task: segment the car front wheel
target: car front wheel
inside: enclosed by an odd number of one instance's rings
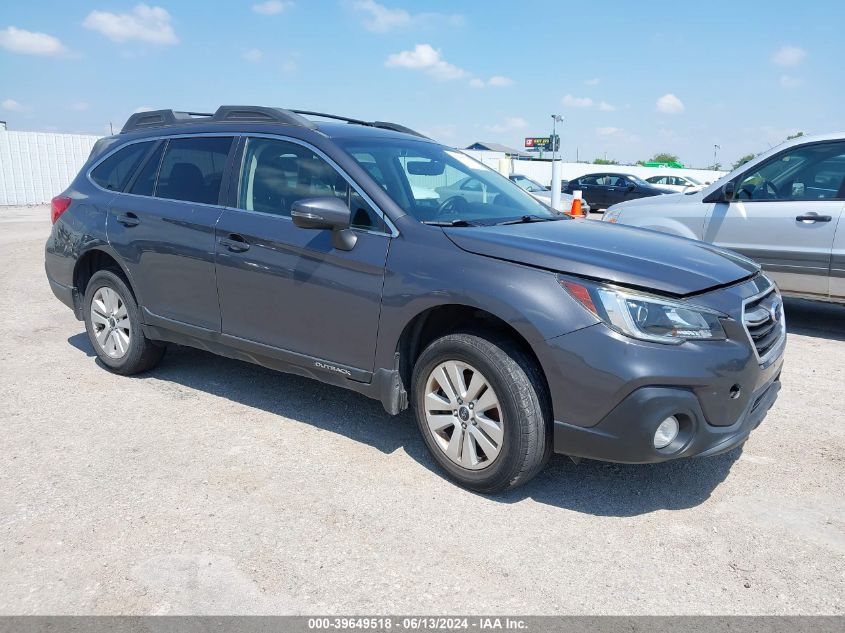
[[[419,427],[430,453],[451,479],[463,486],[482,493],[500,492],[525,483],[541,469],[551,453],[551,439],[542,381],[535,363],[509,340],[458,332],[433,341],[421,354],[415,366],[412,381],[415,414]]]

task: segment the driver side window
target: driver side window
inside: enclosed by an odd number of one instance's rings
[[[802,146],[776,156],[741,176],[738,182],[736,198],[742,201],[779,201],[837,199],[845,198],[845,143],[838,142]]]
[[[338,197],[351,208],[351,227],[384,232],[385,227],[378,213],[351,187],[343,176],[321,157],[308,148],[294,143],[272,139],[249,138],[245,149],[237,207],[246,210],[290,217],[292,204],[298,200],[321,197]]]

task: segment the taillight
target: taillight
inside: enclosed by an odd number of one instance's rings
[[[64,196],[57,196],[51,199],[51,221],[54,225],[59,217],[65,212],[72,202],[71,198]]]

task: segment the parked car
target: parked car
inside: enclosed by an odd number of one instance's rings
[[[132,115],[120,134],[99,140],[77,178],[51,205],[52,230],[46,245],[46,273],[53,293],[83,321],[95,354],[105,368],[122,375],[151,370],[163,357],[167,343],[187,345],[344,387],[379,400],[390,415],[410,407],[433,459],[457,483],[482,493],[504,490],[531,480],[552,453],[622,462],[654,462],[720,453],[744,442],[776,399],[786,337],[779,292],[752,261],[706,244],[633,228],[573,219],[549,209],[506,178],[469,157],[396,124],[254,106],[226,106],[207,116],[163,110]],[[480,199],[471,188],[450,188],[445,196],[429,197],[444,180],[456,181],[473,177],[488,194]],[[131,401],[112,401],[109,415],[118,415]]]
[[[737,251],[757,261],[778,284],[782,292],[791,296],[845,303],[845,225],[841,220],[845,203],[845,133],[810,137],[803,136],[779,146],[743,165],[713,184],[697,193],[626,202],[610,208],[603,219],[613,222],[648,228],[708,242]]]
[[[595,210],[601,210],[617,203],[638,198],[662,195],[668,193],[675,193],[670,190],[658,187],[649,183],[634,175],[617,173],[592,173],[570,180],[565,191],[570,194],[576,190],[581,190],[583,196],[589,200]]]
[[[536,198],[547,205],[551,205],[551,191],[550,187],[545,187],[536,181],[525,176],[516,174],[510,176],[511,181],[517,184]],[[568,181],[563,181],[561,186],[562,188],[561,199],[563,210],[567,211],[571,209],[574,196],[563,192]],[[586,214],[591,213],[591,208],[586,199],[582,197],[582,211]]]
[[[704,188],[705,184],[689,176],[671,175],[657,175],[646,178],[645,181],[653,185],[676,192],[687,193],[698,191]]]
[[[511,174],[509,177],[511,181],[518,185],[530,193],[537,193],[545,191],[550,191],[550,187],[541,184],[535,180],[523,175],[517,174]]]

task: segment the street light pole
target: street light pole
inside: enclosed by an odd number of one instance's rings
[[[552,146],[553,156],[552,160],[551,197],[551,206],[558,211],[560,210],[561,180],[561,170],[560,165],[557,159],[557,151],[558,145],[556,131],[556,123],[564,120],[562,116],[557,114],[551,114],[553,122]]]
[[[719,144],[714,144],[714,155],[713,166],[713,170],[716,170],[717,160],[717,152],[720,148]]]

